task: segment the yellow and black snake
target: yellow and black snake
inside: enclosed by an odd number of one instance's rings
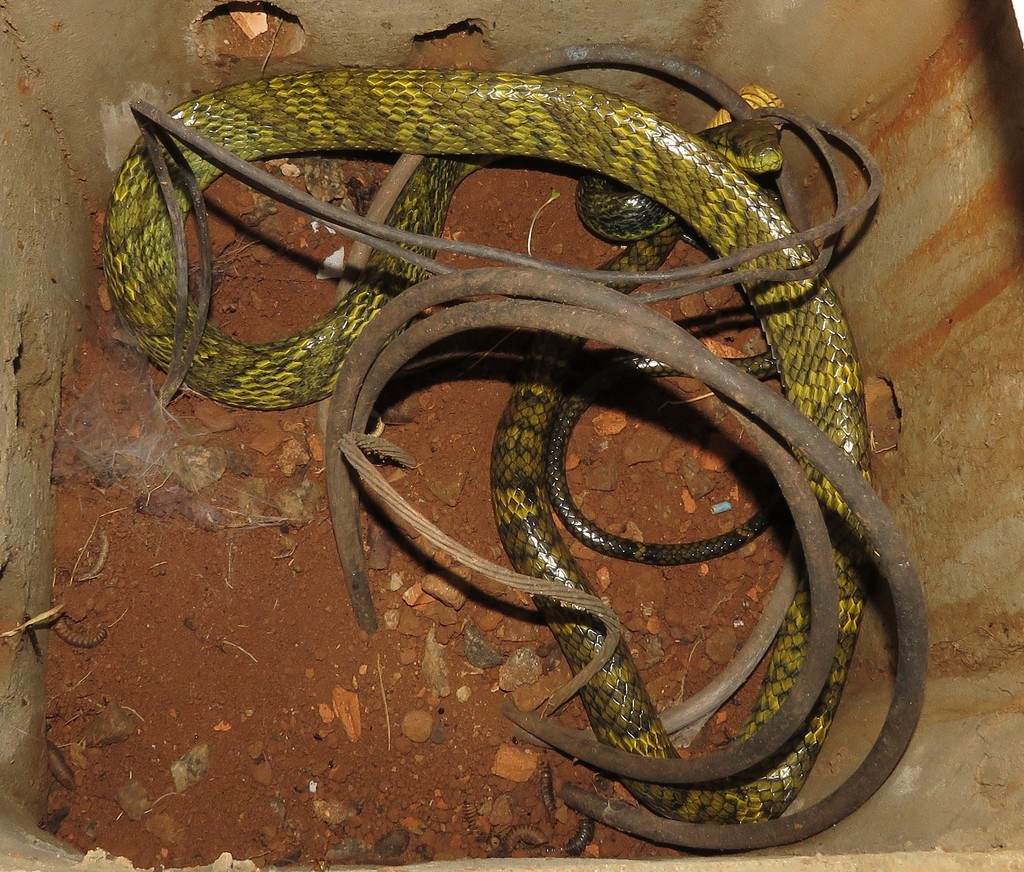
[[[706,145],[647,111],[614,96],[557,79],[481,72],[342,69],[247,82],[196,98],[175,110],[175,117],[247,160],[293,152],[346,148],[456,155],[524,155],[565,162],[605,175],[660,202],[685,219],[719,253],[726,254],[789,234],[792,228],[771,197]],[[294,337],[260,345],[243,345],[211,327],[206,329],[186,380],[192,389],[229,404],[268,410],[316,401],[328,395],[355,335],[390,296],[423,276],[390,256],[375,254],[359,284],[334,310]],[[776,356],[786,395],[868,474],[861,384],[843,314],[827,281],[817,279],[746,288]],[[778,815],[799,789],[827,731],[847,672],[861,610],[856,539],[848,525],[846,507],[828,483],[809,472],[819,498],[829,508],[841,594],[840,641],[830,679],[806,731],[776,761],[743,781],[692,790],[634,783],[630,787],[644,804],[666,817],[698,821],[741,822]],[[115,183],[107,215],[103,250],[110,294],[123,321],[154,361],[166,368],[172,352],[175,281],[168,220],[143,148],[134,148]],[[543,427],[556,394],[542,371],[519,385],[501,426],[494,458],[494,494],[503,541],[519,571],[547,573],[578,587],[586,583],[554,529],[541,481]],[[601,741],[654,757],[675,755],[624,645],[582,693],[588,713]],[[388,221],[423,233],[438,233],[452,189],[472,167],[459,161],[430,160],[418,172]],[[771,662],[769,677],[747,729],[754,732],[777,709],[801,663],[807,619],[807,601],[800,596],[791,608]],[[575,612],[545,607],[553,630],[575,668],[591,658],[601,635]],[[758,258],[757,266],[789,266],[809,263],[809,252],[799,247]],[[190,152],[188,158],[204,186],[219,173]]]

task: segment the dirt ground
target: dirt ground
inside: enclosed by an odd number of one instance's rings
[[[383,628],[371,636],[357,629],[348,604],[326,504],[322,431],[315,406],[268,414],[229,409],[186,392],[161,411],[154,396],[163,377],[134,351],[111,313],[100,270],[78,353],[66,377],[54,477],[57,498],[55,602],[71,616],[49,640],[48,730],[54,774],[47,827],[84,851],[98,846],[146,867],[209,863],[225,850],[263,865],[410,861],[488,856],[509,848],[516,855],[562,855],[579,822],[559,801],[551,815],[542,796],[543,775],[625,795],[586,768],[516,743],[499,707],[509,698],[522,708],[536,708],[569,674],[549,631],[521,595],[463,583],[443,555],[423,554],[371,508],[364,519],[374,595]],[[728,529],[752,512],[765,479],[734,419],[695,382],[641,386],[591,409],[578,426],[569,457],[569,482],[587,512],[612,529],[663,541],[694,539]],[[420,366],[390,387],[383,409],[387,437],[412,452],[421,465],[389,477],[433,521],[485,557],[503,561],[488,494],[490,443],[530,336],[487,334],[463,337],[445,362]],[[671,706],[704,685],[721,669],[754,624],[780,564],[780,537],[772,530],[737,553],[709,564],[663,569],[623,563],[573,547],[583,567],[616,609],[656,703]],[[315,277],[324,258],[349,241],[224,179],[214,186],[215,324],[247,342],[286,336],[332,307],[337,281]],[[572,178],[546,165],[516,164],[480,170],[459,188],[445,233],[525,252],[592,267],[616,250],[585,232],[574,215]],[[758,329],[737,292],[725,289],[686,299],[668,311],[703,336],[746,354],[763,348]],[[272,171],[311,191],[344,196],[362,210],[385,169],[381,163],[310,159],[271,161]],[[723,746],[742,724],[756,689],[756,678],[712,718],[691,748]],[[673,853],[598,826],[586,856],[644,858]],[[584,725],[582,710],[573,702],[560,717],[570,725]],[[523,826],[540,832],[541,846],[514,841]],[[681,245],[673,263],[697,256]]]

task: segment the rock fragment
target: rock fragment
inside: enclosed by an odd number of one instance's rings
[[[177,793],[181,793],[200,780],[207,773],[209,766],[210,748],[208,743],[201,743],[188,751],[171,766],[171,773]]]

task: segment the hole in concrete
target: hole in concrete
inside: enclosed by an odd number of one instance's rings
[[[485,68],[494,66],[493,51],[489,42],[490,28],[482,19],[468,18],[439,29],[413,36],[409,60],[411,65],[424,67]]]
[[[298,17],[271,3],[261,2],[228,2],[217,6],[196,23],[196,37],[200,48],[213,54],[218,58],[256,58],[265,59],[286,57],[297,53],[305,43],[305,33]]]
[[[426,43],[443,40],[456,35],[474,35],[485,36],[487,28],[483,20],[474,18],[469,18],[451,24],[446,27],[413,36],[413,43]]]
[[[43,427],[48,419],[50,403],[41,401],[39,390],[47,385],[51,378],[52,372],[41,349],[46,348],[45,341],[46,324],[40,318],[23,315],[18,321],[19,341],[11,365],[14,377],[17,427],[22,428],[35,426]]]

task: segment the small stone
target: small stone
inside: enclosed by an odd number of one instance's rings
[[[203,743],[192,748],[171,766],[171,772],[176,791],[181,793],[200,780],[208,772],[210,748],[208,743]]]
[[[464,592],[437,574],[427,574],[421,581],[422,589],[438,600],[456,611],[460,610],[465,604],[467,599]]]
[[[625,428],[627,423],[625,414],[616,410],[609,410],[596,415],[593,420],[593,429],[597,435],[604,437],[618,434]]]
[[[272,784],[274,779],[273,772],[270,766],[266,761],[262,761],[255,766],[252,771],[253,778],[259,785],[268,786]]]
[[[718,665],[724,665],[730,662],[736,654],[737,648],[737,637],[732,627],[722,627],[710,635],[705,642],[705,653],[709,660]]]
[[[230,409],[217,403],[204,400],[196,403],[194,413],[196,418],[208,432],[215,433],[225,432],[234,429],[236,425],[235,413]]]
[[[242,483],[236,498],[237,507],[243,517],[252,518],[271,514],[269,503],[269,483],[266,479],[259,477],[248,478]]]
[[[500,689],[506,692],[511,692],[524,685],[533,683],[540,677],[542,670],[541,661],[534,649],[529,647],[521,647],[512,652],[500,669],[498,682]]]
[[[426,637],[424,654],[421,667],[423,673],[430,683],[435,694],[440,698],[447,697],[451,692],[448,669],[444,659],[444,648],[436,641],[435,630],[432,626]]]
[[[698,499],[705,496],[712,491],[714,485],[702,468],[700,459],[687,452],[678,458],[678,472],[682,476],[688,490],[693,498]]]
[[[406,608],[402,608],[395,629],[401,634],[406,636],[417,637],[424,635],[425,626],[424,622],[416,612],[412,609]]]
[[[230,852],[224,852],[211,864],[210,868],[211,872],[230,872],[234,868],[240,870],[246,861],[239,861],[238,867],[235,866],[234,859]]]
[[[511,699],[514,705],[521,711],[533,711],[550,698],[553,692],[561,686],[568,680],[569,676],[560,670],[551,672],[535,682],[526,684],[518,688],[511,693]]]
[[[338,159],[308,156],[303,160],[302,175],[308,192],[314,197],[325,202],[341,201],[344,208],[355,211],[355,207],[348,195],[345,164]]]
[[[152,806],[145,786],[139,781],[132,779],[123,784],[117,791],[115,799],[128,818],[134,821],[140,821],[147,810]]]
[[[584,471],[583,478],[585,485],[589,488],[596,491],[609,492],[615,490],[618,483],[618,472],[616,464],[610,458],[594,464]]]
[[[116,704],[111,703],[104,707],[93,719],[83,736],[85,743],[87,747],[102,747],[122,742],[135,735],[137,730],[136,722],[133,715],[126,709]]]
[[[368,534],[368,551],[366,559],[368,569],[379,571],[384,570],[390,565],[393,553],[393,542],[391,538],[380,526],[372,524]]]
[[[481,669],[493,668],[501,665],[504,661],[504,655],[489,643],[473,623],[467,623],[463,630],[463,639],[465,655],[470,664]]]
[[[265,420],[260,431],[247,445],[260,454],[265,455],[269,455],[283,442],[286,437],[285,433],[274,423]]]
[[[330,827],[336,828],[357,815],[359,811],[354,804],[345,800],[319,797],[315,797],[312,802],[314,812],[318,819]]]
[[[274,500],[282,516],[290,522],[304,524],[315,519],[322,492],[320,485],[314,481],[303,479],[300,483],[282,488],[278,492]]]
[[[659,428],[652,433],[646,434],[644,438],[630,438],[626,443],[623,449],[623,461],[630,466],[646,462],[651,462],[659,460],[664,456],[672,441],[672,436],[670,432]]]
[[[458,503],[459,498],[465,485],[467,474],[465,470],[460,469],[451,472],[441,477],[426,477],[427,486],[441,502],[450,507],[455,507]]]
[[[462,685],[455,691],[456,699],[460,702],[465,703],[472,697],[472,689],[467,685]]]
[[[376,842],[374,846],[374,853],[378,856],[384,858],[395,857],[401,854],[408,848],[410,841],[410,833],[405,827],[396,827]]]
[[[227,451],[218,446],[185,445],[174,449],[169,456],[169,465],[182,487],[191,492],[198,492],[219,480],[227,469]]]
[[[311,458],[306,446],[296,438],[288,438],[282,445],[275,464],[285,476],[291,476],[308,465]]]
[[[459,618],[458,613],[448,606],[436,601],[434,601],[423,607],[423,614],[436,624],[439,625],[439,629],[443,630],[459,623]],[[453,635],[449,633],[445,636],[445,641]]]
[[[640,644],[644,651],[646,662],[646,667],[650,667],[660,662],[664,659],[665,654],[663,642],[660,636],[649,633],[643,633],[640,638]]]
[[[361,839],[354,837],[346,837],[326,850],[326,862],[341,863],[348,863],[364,860],[368,858],[370,851],[368,844]]]
[[[429,740],[433,725],[433,717],[428,711],[416,709],[407,713],[403,719],[401,725],[402,733],[411,741],[418,743],[423,743]]]
[[[523,621],[504,621],[498,627],[495,634],[500,640],[511,642],[531,642],[536,640],[540,633],[537,625]]]
[[[531,751],[523,747],[506,743],[499,746],[491,770],[492,774],[510,781],[518,783],[525,783],[533,776],[538,764],[537,756]]]
[[[505,829],[513,823],[514,819],[509,798],[505,794],[496,798],[488,813],[487,818],[493,828],[498,830]]]
[[[164,845],[173,845],[181,842],[185,835],[184,830],[180,824],[168,814],[159,813],[145,816],[143,827]]]

